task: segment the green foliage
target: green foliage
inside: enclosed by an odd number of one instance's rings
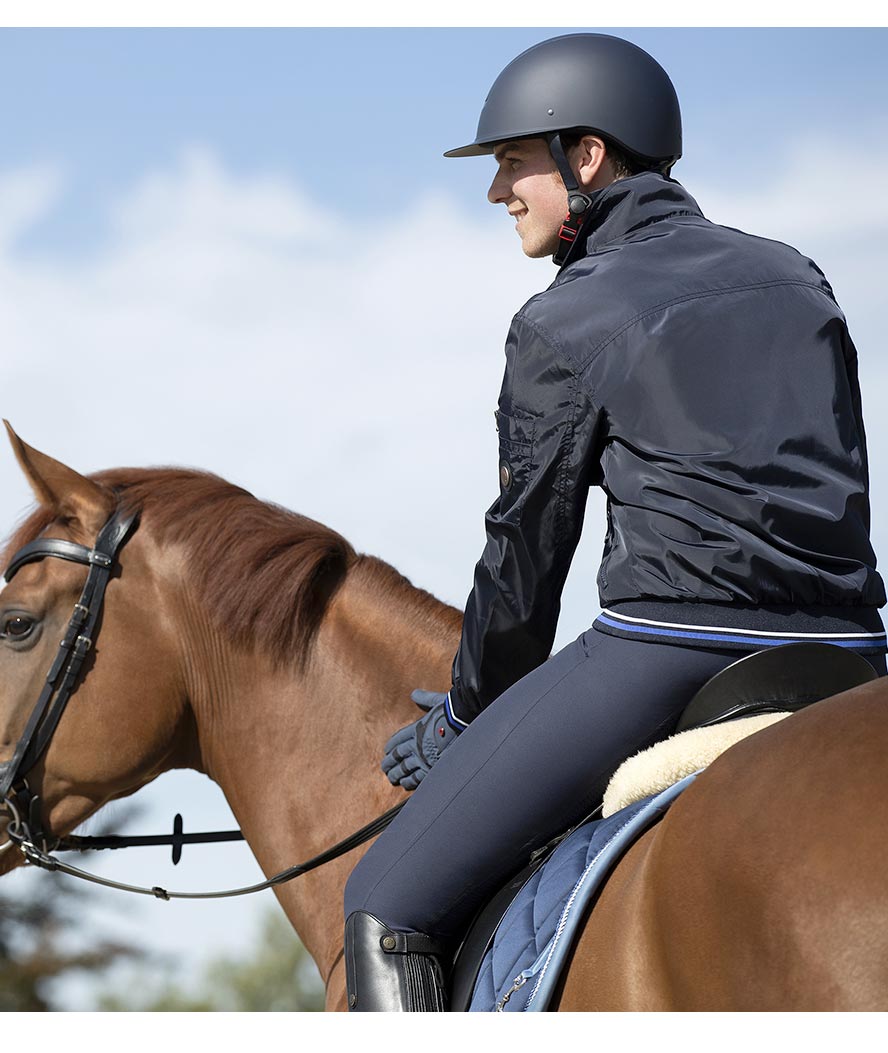
[[[29,891],[16,897],[0,894],[0,1012],[32,1012],[58,1010],[52,982],[73,972],[100,974],[122,959],[139,957],[141,953],[131,946],[120,942],[96,939],[94,935],[76,940],[71,919],[83,918],[89,892],[77,883],[58,875],[47,875]]]
[[[39,881],[17,884],[11,875],[0,894],[0,1012],[56,1011],[65,1009],[56,991],[69,976],[93,978],[97,1009],[112,1011],[247,1012],[322,1011],[325,992],[317,970],[276,901],[267,909],[253,947],[241,957],[221,956],[209,962],[195,982],[184,985],[167,978],[169,960],[118,939],[101,938],[89,914],[100,901],[103,911],[126,908],[128,898],[109,894],[60,874],[41,873]],[[138,813],[131,809],[122,818]]]
[[[106,1011],[193,1012],[279,1012],[322,1011],[324,1002],[323,986],[312,961],[279,908],[274,906],[264,917],[257,940],[251,952],[242,958],[219,957],[208,963],[195,985],[188,991],[168,979],[158,984],[156,969],[149,972],[142,967],[132,973],[125,984],[100,996],[97,1008]]]

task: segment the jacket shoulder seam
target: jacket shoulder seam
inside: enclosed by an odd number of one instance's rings
[[[582,369],[573,355],[559,342],[555,336],[537,322],[531,319],[520,311],[515,317],[515,321],[527,326],[547,345],[566,367],[577,386],[577,390],[582,389],[585,395],[595,410],[600,411],[601,407],[591,386],[582,380]]]
[[[579,371],[574,359],[553,334],[522,312],[515,316],[515,320],[530,329],[554,351],[558,356],[564,360],[565,364],[571,372],[576,375]]]
[[[809,288],[830,299],[818,285],[812,282],[795,279],[783,279],[764,282],[759,282],[725,288],[708,289],[686,294],[663,301],[645,309],[622,323],[595,346],[581,364],[580,369],[585,369],[605,348],[636,323],[669,307],[685,302],[708,297],[782,286],[793,286]]]

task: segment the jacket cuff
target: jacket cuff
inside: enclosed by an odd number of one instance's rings
[[[460,718],[454,710],[454,706],[459,707],[459,697],[456,688],[453,686],[446,696],[445,705],[445,715],[450,726],[458,733],[462,732],[468,725],[468,721]]]

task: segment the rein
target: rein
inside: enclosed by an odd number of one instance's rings
[[[110,888],[145,895],[168,901],[172,899],[210,899],[227,898],[259,892],[285,883],[345,854],[376,836],[390,824],[406,802],[402,802],[386,812],[335,845],[303,863],[292,866],[257,884],[226,890],[207,892],[171,892],[159,886],[143,887],[113,881],[69,865],[35,844],[25,822],[16,814],[8,829],[9,843],[16,844],[29,863],[50,871],[59,872]],[[194,840],[231,840],[244,839],[241,831],[231,831],[220,834],[179,835]],[[153,838],[115,839],[120,841],[127,840],[142,844],[170,844],[172,839],[163,835]],[[121,844],[84,846],[76,844],[69,847],[61,842],[53,848],[64,850],[86,850],[91,847],[129,847]],[[96,837],[97,841],[110,840]],[[77,841],[94,840],[84,838]]]
[[[175,817],[173,835],[51,838],[43,826],[39,796],[32,794],[25,778],[47,748],[80,675],[83,663],[97,636],[106,586],[112,575],[118,551],[137,526],[137,515],[117,509],[99,532],[93,549],[64,539],[39,538],[23,547],[14,556],[4,576],[7,583],[23,565],[51,556],[89,566],[89,574],[43,688],[10,761],[0,764],[0,800],[14,816],[7,828],[8,840],[0,846],[0,854],[15,845],[30,864],[114,889],[152,896],[161,900],[225,898],[257,892],[283,884],[345,854],[381,833],[403,807],[403,801],[332,847],[305,862],[290,867],[259,884],[214,892],[171,892],[158,886],[140,887],[113,881],[69,865],[50,854],[54,851],[80,851],[152,845],[172,845],[172,863],[179,863],[183,844],[245,840],[241,830],[184,834],[181,815]]]

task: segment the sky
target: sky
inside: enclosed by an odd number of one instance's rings
[[[888,370],[882,313],[888,247],[886,30],[882,29],[682,29],[585,26],[505,29],[0,29],[0,325],[3,375],[0,411],[26,441],[84,473],[115,465],[181,464],[205,468],[339,530],[359,549],[383,557],[422,587],[461,608],[484,540],[482,515],[498,488],[494,410],[504,363],[503,344],[511,315],[556,276],[550,261],[526,261],[504,211],[486,203],[490,159],[444,159],[443,151],[472,140],[483,98],[499,70],[525,47],[575,29],[612,32],[645,47],[671,74],[683,106],[685,155],[673,171],[711,220],[794,244],[827,272],[857,344],[870,451],[875,550],[888,554]],[[243,950],[272,894],[211,904],[123,900],[111,891],[98,894],[93,923],[176,955],[184,977],[210,953]],[[259,880],[258,868],[243,845],[188,849],[175,871],[162,851],[136,850],[87,861],[104,875],[179,889],[219,888]],[[188,830],[227,827],[233,822],[220,792],[203,776],[175,772],[137,795],[144,809],[131,831],[165,832],[181,810]],[[595,576],[605,530],[603,499],[594,493],[567,589],[556,647],[587,629],[598,610]],[[0,456],[0,529],[8,533],[31,502],[10,450]],[[68,986],[69,1008],[89,1008],[86,988]],[[6,878],[5,891],[41,880],[40,873]]]

